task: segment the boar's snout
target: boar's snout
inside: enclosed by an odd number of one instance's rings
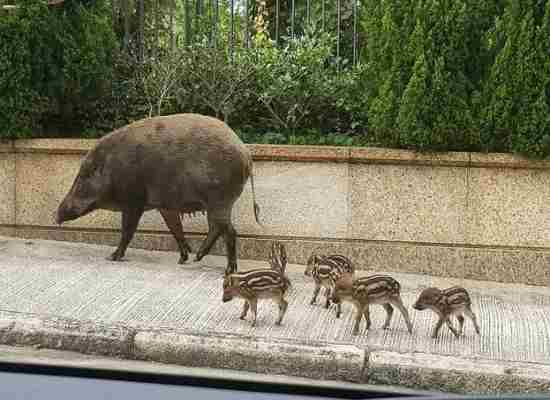
[[[54,220],[57,225],[61,225],[63,222],[62,216],[60,214],[60,210],[58,209],[57,211],[53,212],[52,216]]]
[[[63,204],[61,204],[58,208],[56,212],[54,214],[54,218],[57,225],[60,225],[66,221],[72,218],[67,214],[71,214],[67,211],[67,207]]]
[[[60,225],[65,222],[76,219],[83,215],[87,214],[92,209],[92,205],[84,209],[80,207],[75,206],[74,201],[69,201],[66,197],[59,206],[54,216],[56,224]]]

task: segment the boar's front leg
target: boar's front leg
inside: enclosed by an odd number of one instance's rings
[[[178,263],[181,264],[185,263],[188,259],[188,254],[192,251],[190,247],[185,238],[179,214],[177,211],[162,209],[158,209],[163,218],[167,226],[176,240],[180,251],[180,258]]]
[[[123,258],[128,245],[132,239],[135,232],[138,226],[141,217],[144,211],[143,207],[138,208],[132,208],[122,211],[122,233],[118,248],[111,255],[108,259],[112,261],[119,261]]]
[[[224,232],[224,236],[227,254],[227,260],[226,274],[229,274],[237,272],[237,267],[236,244],[236,239],[237,233],[230,221]]]

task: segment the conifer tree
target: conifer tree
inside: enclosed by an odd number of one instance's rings
[[[486,146],[492,148],[499,146],[502,150],[542,156],[550,156],[550,70],[549,66],[550,50],[550,0],[535,0],[520,2],[510,0],[507,4],[503,18],[499,20],[490,40],[490,45],[497,46],[501,43],[489,78],[485,85],[484,100],[484,108],[482,113],[484,133],[482,137]]]

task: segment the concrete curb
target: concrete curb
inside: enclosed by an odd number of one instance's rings
[[[445,391],[457,393],[550,393],[550,364],[507,362],[479,359],[474,359],[419,353],[399,353],[388,351],[363,349],[356,346],[320,342],[316,343],[213,333],[200,333],[167,329],[132,328],[114,324],[110,325],[89,321],[82,321],[54,316],[40,316],[35,314],[0,311],[0,344],[29,346],[130,359],[176,364],[187,367],[202,367],[224,369],[316,379],[408,387],[414,389]]]
[[[305,343],[272,339],[213,334],[189,334],[178,332],[146,331],[137,333],[134,344],[134,354],[138,359],[157,361],[195,367],[225,368],[252,372],[294,376],[308,378],[354,382],[363,382],[366,363],[366,351],[354,346],[323,343]]]
[[[307,378],[353,382],[365,382],[366,351],[355,346],[324,343],[308,343],[232,335],[209,334],[180,331],[169,329],[135,329],[120,325],[109,325],[86,321],[73,320],[59,317],[41,316],[24,313],[0,312],[0,344],[29,346],[132,359],[162,362],[192,367],[224,368],[252,372],[284,375]]]
[[[101,324],[96,322],[75,320],[60,317],[40,316],[24,313],[0,312],[0,344],[31,346],[62,350],[74,351],[87,354],[121,357],[130,357],[132,353],[133,340],[136,333],[133,329],[123,326]]]
[[[494,360],[461,358],[454,356],[435,355],[423,353],[401,353],[378,350],[373,350],[369,353],[368,370],[366,380],[369,384],[400,385],[417,389],[435,389],[447,392],[469,394],[473,393],[480,394],[531,393],[550,393],[550,365],[546,364],[496,361]]]

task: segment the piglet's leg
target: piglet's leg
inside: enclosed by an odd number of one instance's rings
[[[339,303],[337,303],[336,312],[336,318],[340,318],[341,314],[341,302]]]
[[[353,336],[354,335],[357,335],[359,332],[360,323],[363,316],[363,311],[360,307],[356,306],[356,317],[354,327],[352,331]]]
[[[320,286],[316,281],[315,285],[316,284],[313,294],[313,296],[310,302],[311,306],[312,305],[316,303],[316,300],[320,290]]]
[[[393,306],[388,303],[382,305],[385,310],[386,312],[386,319],[382,329],[387,329],[389,328],[393,313]]]
[[[456,317],[458,321],[459,325],[459,327],[458,331],[461,336],[463,333],[464,320],[464,316],[462,315],[457,315]]]
[[[252,299],[250,300],[249,301],[251,310],[253,315],[252,326],[254,327],[256,326],[257,314],[257,299]]]
[[[277,321],[276,320],[276,325],[281,325],[282,321],[288,307],[288,303],[287,302],[283,297],[282,294],[279,298],[278,302],[279,306],[279,317]]]
[[[366,320],[366,328],[367,330],[370,329],[371,325],[369,303],[367,303],[367,304],[363,306],[363,314]]]
[[[412,334],[412,322],[411,322],[409,314],[400,297],[396,298],[392,301],[393,305],[398,308],[402,315],[406,323],[407,327],[409,333]]]
[[[432,338],[437,338],[439,331],[440,330],[442,326],[444,321],[444,317],[443,316],[439,316],[439,319],[436,324],[432,332]]]
[[[477,334],[480,335],[480,328],[478,324],[476,316],[470,308],[467,308],[464,312],[465,315],[469,317],[472,321]]]
[[[457,339],[459,337],[459,333],[458,332],[453,326],[449,318],[449,316],[445,317],[445,322],[448,327]]]
[[[326,299],[325,304],[325,308],[328,309],[330,305],[330,301],[332,293],[332,289],[329,287],[328,286],[325,290],[325,295]]]
[[[244,320],[248,312],[250,306],[248,300],[245,300],[243,304],[243,309],[241,314],[240,317],[241,320]]]

